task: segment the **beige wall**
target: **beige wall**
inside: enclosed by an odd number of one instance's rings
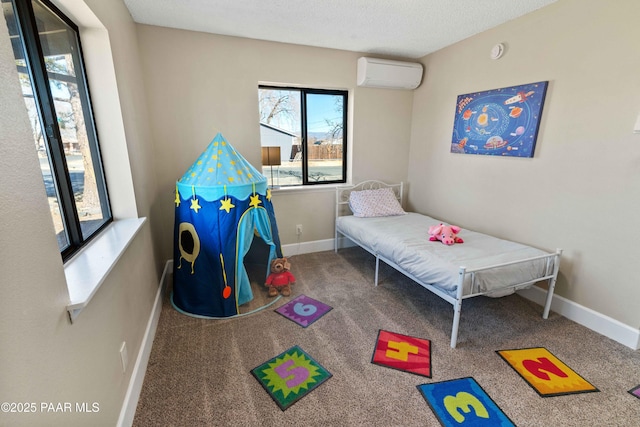
[[[165,203],[164,208],[154,213],[160,216],[165,232],[161,239],[166,258],[171,258],[173,215],[172,205],[175,182],[206,147],[217,132],[221,132],[237,150],[255,166],[260,169],[258,82],[298,85],[305,87],[347,89],[349,93],[351,107],[349,153],[352,161],[350,169],[354,180],[377,178],[394,181],[406,179],[413,92],[355,87],[357,53],[222,36],[150,26],[140,25],[138,31],[145,82],[159,173],[158,180]],[[273,198],[282,244],[296,242],[295,224],[303,224],[304,232],[301,241],[313,241],[332,238],[333,234],[334,193],[327,191],[277,192]]]
[[[557,293],[569,299],[635,328],[640,327],[640,286],[634,268],[639,252],[640,227],[637,218],[640,207],[640,135],[631,133],[640,109],[640,27],[637,22],[640,12],[640,3],[635,0],[617,1],[615,5],[597,0],[561,0],[552,5],[425,57],[426,82],[415,92],[409,166],[409,203],[417,210],[459,225],[551,250],[560,246],[564,251]],[[549,83],[534,159],[523,159],[451,154],[450,150],[456,95],[548,79]],[[505,55],[497,61],[488,58],[490,48],[499,41],[508,45]]]
[[[25,106],[23,100],[4,19],[0,19],[0,178],[0,232],[3,243],[0,247],[1,290],[0,309],[0,402],[35,402],[39,411],[34,414],[0,414],[0,425],[51,426],[116,425],[158,287],[159,269],[164,260],[155,258],[151,231],[152,217],[143,227],[74,324],[70,324],[66,311],[68,297],[62,261],[59,252]],[[90,86],[94,100],[100,111],[98,130],[105,152],[121,161],[107,169],[108,183],[121,182],[116,174],[126,171],[134,187],[110,186],[115,211],[124,216],[137,212],[146,216],[155,201],[156,189],[149,134],[144,116],[145,106],[140,88],[134,24],[121,2],[111,2],[108,8],[98,0],[92,0],[89,5],[95,8],[95,14],[78,2],[60,2],[85,8],[77,11],[95,25],[99,19],[113,36],[110,40],[102,38],[106,31],[93,28],[86,30],[95,40],[113,51],[103,50],[89,61]],[[40,407],[41,402],[60,403],[98,403],[100,412],[88,414],[66,413],[42,413]],[[112,67],[118,71],[117,88],[111,72],[100,73],[95,61],[113,54]],[[123,341],[128,342],[129,368],[122,373],[119,350]],[[127,156],[135,166],[130,172]],[[118,133],[118,129],[126,134],[126,141]],[[121,94],[114,103],[113,92]],[[118,153],[124,145],[128,153]]]

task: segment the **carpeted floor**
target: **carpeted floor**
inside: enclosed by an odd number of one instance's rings
[[[477,298],[464,301],[457,349],[448,347],[453,312],[452,306],[388,267],[382,266],[379,287],[373,287],[374,258],[360,248],[347,248],[336,254],[332,251],[293,256],[290,260],[297,282],[291,297],[303,294],[330,305],[333,309],[306,329],[273,311],[290,299],[283,298],[266,310],[237,319],[209,320],[193,318],[179,313],[165,300],[133,426],[438,426],[439,422],[416,387],[422,384],[472,376],[509,418],[518,426],[631,426],[640,424],[640,401],[627,391],[640,384],[640,354],[552,312],[547,321],[541,318],[542,307],[515,295],[497,299]],[[287,349],[297,344],[334,376],[283,412],[249,371]],[[596,387],[599,392],[541,398],[495,351],[502,350],[543,346]],[[370,363],[379,329],[432,340],[432,379]]]

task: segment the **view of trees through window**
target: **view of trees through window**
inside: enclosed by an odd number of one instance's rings
[[[346,166],[347,92],[343,91],[259,86],[259,97],[261,146],[264,150],[270,147],[278,147],[280,152],[279,160],[263,155],[263,173],[268,179],[270,185],[279,186],[288,186],[333,183],[341,183],[346,181]]]
[[[82,65],[77,28],[48,3],[35,0],[2,0],[3,13],[11,36],[22,92],[31,125],[59,247],[63,255],[71,253],[87,240],[111,218],[92,115]]]

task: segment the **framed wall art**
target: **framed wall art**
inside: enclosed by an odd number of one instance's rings
[[[451,148],[451,153],[522,157],[533,157],[548,81],[540,82],[460,95],[457,99]]]

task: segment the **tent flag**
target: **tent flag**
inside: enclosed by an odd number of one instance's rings
[[[266,178],[259,172],[218,133],[205,150],[176,183],[175,200],[174,255],[174,285],[171,302],[177,309],[187,314],[205,317],[227,317],[239,314],[239,306],[254,299],[250,283],[243,261],[255,237],[261,238],[269,247],[269,254],[265,264],[265,279],[272,259],[282,256],[275,215]]]

